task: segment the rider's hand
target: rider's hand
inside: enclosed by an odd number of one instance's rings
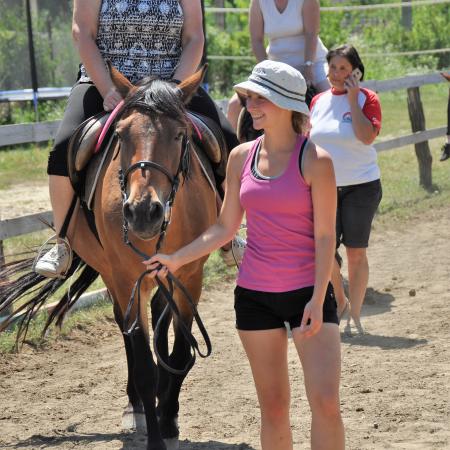
[[[114,86],[109,89],[109,90],[105,96],[103,102],[103,106],[105,111],[111,111],[119,104],[122,99],[122,97],[118,91],[117,90],[115,86]]]

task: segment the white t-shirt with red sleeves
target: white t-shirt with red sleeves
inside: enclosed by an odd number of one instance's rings
[[[366,145],[357,139],[353,130],[350,104],[346,92],[337,92],[333,88],[314,97],[310,106],[311,111],[310,120],[311,126],[310,137],[311,141],[328,152],[331,156],[333,161],[337,186],[346,186],[360,184],[380,179],[380,172],[377,162],[377,154],[373,145]],[[358,97],[358,101],[363,113],[379,131],[381,127],[381,107],[376,93],[361,87]]]

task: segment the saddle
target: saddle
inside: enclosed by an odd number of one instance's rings
[[[103,141],[108,147],[105,152],[105,144],[99,149],[96,148],[101,133],[111,113],[102,112],[89,118],[82,122],[72,135],[68,145],[68,171],[72,186],[77,195],[88,208],[92,210],[92,204],[96,185],[98,177],[109,150],[113,134],[113,127],[110,127]]]
[[[219,188],[222,182],[225,178],[228,155],[228,151],[225,138],[221,129],[215,121],[208,117],[193,111],[188,111],[187,115],[194,129],[192,135],[193,140],[196,145],[196,150],[204,153],[204,154],[212,165],[217,187]]]

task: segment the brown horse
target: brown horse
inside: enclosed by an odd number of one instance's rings
[[[101,275],[113,301],[116,321],[123,332],[128,368],[127,392],[130,402],[123,415],[124,426],[138,427],[145,420],[148,433],[147,449],[156,450],[177,449],[178,435],[177,417],[179,410],[178,398],[183,379],[193,363],[189,342],[185,339],[186,329],[190,329],[193,321],[193,310],[176,286],[173,295],[179,315],[162,314],[166,304],[161,288],[157,290],[151,301],[152,325],[160,327],[156,345],[162,358],[173,368],[175,373],[168,373],[165,365],[155,364],[149,342],[147,303],[135,301],[127,312],[130,296],[136,281],[145,270],[141,256],[124,244],[123,233],[124,216],[129,227],[129,240],[133,246],[148,255],[154,254],[158,239],[164,252],[169,253],[193,240],[215,222],[217,216],[216,195],[204,174],[189,142],[191,133],[184,106],[194,94],[202,79],[203,72],[197,73],[178,86],[159,79],[138,87],[133,86],[114,69],[112,75],[115,86],[126,100],[115,126],[115,136],[99,180],[93,208],[98,237],[92,232],[83,209],[75,211],[76,231],[70,238],[76,254],[68,277],[74,272],[81,259],[85,264],[84,271],[49,318],[48,324],[53,320],[60,323],[65,313],[97,275]],[[26,312],[22,325],[26,328],[30,319],[39,309],[50,294],[63,284],[65,280],[44,280],[40,275],[28,273],[0,292],[0,310],[9,306],[23,293],[43,282],[45,287],[19,309]],[[201,294],[204,257],[180,269],[176,275],[196,304]],[[141,291],[142,298],[148,299],[155,284],[150,277],[142,278]],[[173,318],[174,341],[172,350],[169,354],[167,333]],[[12,264],[14,268],[29,269],[29,260]],[[166,221],[171,209],[170,226]],[[128,324],[136,321],[135,326],[128,329]],[[12,272],[11,265],[6,271]]]

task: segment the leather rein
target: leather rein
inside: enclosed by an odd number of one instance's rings
[[[154,352],[158,362],[167,371],[177,375],[185,375],[195,363],[196,354],[203,358],[208,357],[212,351],[212,345],[205,327],[201,319],[194,301],[189,293],[176,276],[169,272],[166,278],[168,288],[156,274],[155,280],[167,303],[154,329],[153,344]],[[190,154],[190,143],[186,130],[182,143],[182,150],[178,167],[174,176],[161,164],[148,160],[144,160],[134,163],[124,171],[121,167],[118,172],[119,181],[123,205],[127,200],[127,188],[129,175],[137,170],[141,170],[143,177],[148,170],[156,170],[164,174],[169,180],[171,184],[171,191],[165,204],[164,211],[164,219],[160,229],[155,254],[159,251],[166,235],[167,228],[171,221],[173,203],[180,184],[180,175],[188,170]],[[177,369],[170,366],[162,359],[157,347],[157,343],[161,327],[166,317],[170,313],[177,318],[180,329],[191,350],[191,356],[184,369]],[[144,278],[155,269],[146,270],[140,275],[133,288],[124,318],[123,333],[129,335],[139,328],[141,299],[141,286]],[[201,352],[197,341],[190,329],[183,320],[173,296],[175,286],[181,291],[190,306],[193,316],[206,346],[206,353]],[[134,245],[129,239],[129,224],[123,214],[123,242],[142,258],[149,259],[148,255]],[[116,120],[122,115],[125,110],[131,107],[136,107],[148,110],[148,105],[144,102],[139,101],[129,104],[124,109],[122,101],[115,109],[112,114]],[[137,311],[135,320],[130,324],[131,311],[137,298]],[[157,269],[161,268],[161,264]]]

